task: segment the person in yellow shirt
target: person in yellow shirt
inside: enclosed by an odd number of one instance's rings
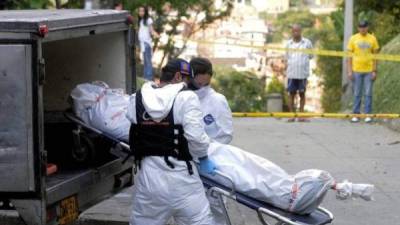
[[[359,114],[360,112],[362,96],[364,96],[364,113],[368,114],[372,113],[372,97],[373,83],[377,76],[376,65],[376,60],[372,58],[370,54],[378,53],[379,46],[376,37],[368,32],[368,21],[360,21],[358,25],[358,33],[352,36],[349,41],[347,48],[349,52],[354,54],[353,57],[348,58],[348,78],[353,81],[354,102],[353,107],[353,114]],[[353,122],[359,122],[358,117],[354,117],[350,120]],[[365,122],[372,122],[372,117],[366,117]]]

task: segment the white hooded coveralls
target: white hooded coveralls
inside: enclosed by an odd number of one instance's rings
[[[163,157],[151,156],[144,158],[141,162],[141,166],[136,177],[132,212],[130,225],[165,225],[172,216],[178,225],[207,225],[212,223],[209,203],[205,195],[203,185],[201,181],[196,167],[193,165],[193,175],[189,175],[186,163],[183,161],[179,161],[171,157],[168,159],[176,166],[172,169],[166,163]],[[142,88],[143,104],[148,114],[156,121],[160,121],[167,116],[172,107],[175,124],[182,124],[184,131],[184,135],[188,142],[190,152],[193,158],[196,159],[207,155],[210,140],[204,131],[203,125],[201,121],[202,115],[198,98],[194,92],[190,91],[184,91],[180,92],[184,85],[183,83],[167,85],[161,88],[154,87],[153,83],[147,82]],[[128,107],[127,117],[132,123],[136,123],[136,111],[135,104],[136,98],[135,94],[130,97],[130,103]]]
[[[233,134],[232,113],[225,96],[217,92],[209,86],[206,86],[196,91],[200,101],[201,109],[203,113],[203,121],[207,135],[212,139],[220,143],[227,144],[231,142]]]
[[[196,91],[195,91],[199,98],[201,107],[203,114],[203,121],[207,135],[214,141],[224,144],[228,144],[232,141],[233,131],[232,113],[225,96],[217,92],[212,88],[208,85]],[[223,204],[227,204],[224,198],[224,203],[220,202],[219,199],[214,196],[209,192],[207,192],[207,197],[210,203],[213,220],[215,225],[223,225],[227,224],[222,203]]]

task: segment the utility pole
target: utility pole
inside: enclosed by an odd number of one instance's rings
[[[347,50],[347,45],[348,41],[353,33],[353,14],[354,0],[345,0],[344,31],[343,47],[343,51],[346,52]],[[352,82],[348,79],[347,72],[347,59],[348,58],[344,57],[342,63],[342,92],[341,101],[342,109],[346,109],[351,101],[352,97]]]
[[[87,10],[91,10],[93,8],[93,4],[92,0],[85,0],[84,5],[84,9]]]
[[[93,9],[97,9],[101,8],[101,4],[100,0],[85,0],[84,5],[84,9],[89,10]]]
[[[61,8],[61,4],[60,0],[55,0],[56,5],[56,9],[60,9]]]

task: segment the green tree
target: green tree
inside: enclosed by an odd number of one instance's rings
[[[48,0],[7,0],[2,3],[5,9],[41,9],[46,8],[50,5],[50,1]]]
[[[274,25],[273,42],[279,42],[283,39],[288,39],[290,36],[291,26],[294,24],[300,24],[302,27],[304,36],[310,39],[314,42],[316,37],[315,36],[315,32],[313,32],[315,22],[317,17],[308,10],[304,10],[298,11],[290,10],[284,13],[279,14],[273,24]]]
[[[176,40],[174,40],[175,35],[181,33],[178,29],[180,24],[182,23],[182,18],[186,18],[197,22],[189,25],[184,35],[186,39],[190,38],[198,31],[205,28],[216,20],[229,16],[233,7],[233,0],[222,0],[222,6],[218,8],[215,6],[214,1],[206,0],[188,0],[184,1],[180,0],[170,0],[169,3],[171,4],[172,10],[176,11],[177,15],[164,20],[160,20],[160,24],[156,25],[160,27],[170,27],[171,29],[163,31],[167,34],[168,39],[166,44],[161,46],[156,46],[165,53],[163,59],[160,63],[162,66],[164,59],[178,56],[183,52],[186,47],[187,41],[184,40],[183,47],[178,50],[174,48]],[[146,5],[152,8],[158,16],[162,16],[164,14],[163,7],[166,1],[162,0],[139,0],[135,1],[127,0],[123,0],[124,7],[128,9],[135,15],[138,7],[141,6]],[[158,43],[157,38],[154,42]]]
[[[398,25],[400,21],[400,1],[382,0],[360,0],[355,1],[354,10],[355,19],[354,30],[356,31],[358,20],[368,20],[370,23],[370,32],[374,33],[381,45],[384,45],[394,38],[400,32],[400,28]],[[323,92],[322,99],[322,106],[326,112],[335,112],[340,110],[341,102],[340,103],[341,91],[341,79],[342,58],[334,57],[327,57],[319,56],[317,60],[317,74],[322,77]],[[335,50],[342,51],[344,22],[343,3],[338,10],[330,14],[322,23],[322,28],[319,32],[319,43],[318,47],[321,49]],[[393,65],[385,62],[381,63],[386,66],[381,67],[379,62],[379,68],[388,68]],[[386,83],[381,83],[381,90],[383,90]],[[392,71],[388,69],[383,71]],[[381,105],[377,104],[378,108]]]
[[[250,72],[240,72],[230,69],[223,67],[216,67],[215,70],[215,74],[214,79],[212,85],[217,91],[225,95],[231,108],[235,112],[256,112],[265,110],[265,80],[260,79],[254,74]]]
[[[82,8],[84,4],[84,0],[6,0],[2,2],[1,2],[0,6],[4,9],[37,9],[56,8]]]
[[[321,98],[321,105],[325,112],[338,112],[341,108],[341,90],[342,78],[341,74],[342,70],[342,58],[337,57],[319,56],[317,58],[317,65],[316,74],[320,76],[322,80],[323,92]],[[325,17],[322,21],[321,29],[319,29],[319,39],[318,48],[341,51],[342,50],[343,34],[343,11],[337,11],[332,13],[329,17]]]
[[[366,20],[370,22],[370,31],[375,34],[378,40],[382,46],[386,44],[400,33],[400,28],[398,25],[400,22],[400,1],[384,0],[360,0],[355,2],[354,9],[355,17],[357,21],[362,20]],[[356,22],[355,25],[356,28]]]

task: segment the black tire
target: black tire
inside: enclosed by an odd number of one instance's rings
[[[72,159],[77,163],[83,165],[88,165],[94,162],[96,155],[94,144],[87,134],[81,132],[80,137],[80,142],[81,146],[73,146],[72,151]]]

